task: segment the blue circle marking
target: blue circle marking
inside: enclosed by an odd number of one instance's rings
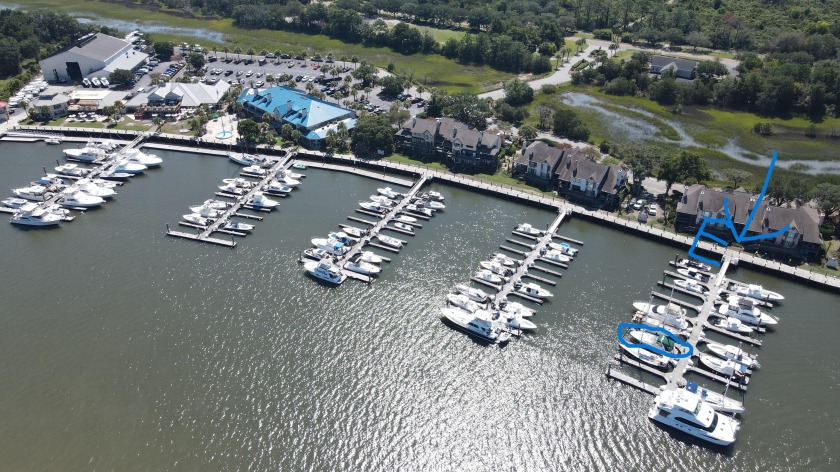
[[[671,358],[678,359],[687,358],[692,355],[694,348],[690,343],[682,340],[665,328],[652,326],[644,324],[626,323],[618,324],[617,331],[617,335],[619,343],[627,347],[634,348],[642,348],[662,355]],[[675,343],[687,348],[687,352],[679,354],[670,353],[659,348],[645,343],[629,343],[622,335],[623,329],[635,329],[633,328],[662,333],[672,339]]]

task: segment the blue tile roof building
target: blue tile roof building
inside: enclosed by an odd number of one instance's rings
[[[356,122],[355,113],[349,109],[317,99],[301,91],[283,86],[278,86],[265,89],[244,89],[236,100],[243,105],[244,110],[253,115],[260,117],[267,113],[273,117],[273,127],[280,128],[284,124],[290,124],[302,134],[304,140],[303,145],[313,149],[319,149],[329,130],[338,128],[339,123],[343,123],[349,131],[354,127]]]

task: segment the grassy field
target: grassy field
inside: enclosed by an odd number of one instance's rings
[[[248,30],[235,27],[231,19],[206,19],[177,17],[153,6],[144,5],[128,6],[124,4],[90,0],[33,0],[25,3],[27,8],[47,8],[65,11],[79,17],[84,17],[125,29],[137,27],[150,32],[158,40],[168,40],[178,42],[199,43],[208,48],[217,47],[220,51],[222,47],[262,50],[295,53],[305,51],[309,54],[334,54],[337,58],[356,55],[384,68],[392,61],[399,72],[403,69],[421,83],[453,92],[461,91],[480,92],[493,85],[510,79],[514,75],[494,70],[485,66],[465,66],[438,55],[403,55],[386,48],[370,48],[357,44],[350,44],[324,36],[261,29]],[[459,37],[463,32],[430,28],[436,38]]]

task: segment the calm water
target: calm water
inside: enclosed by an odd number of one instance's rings
[[[675,250],[578,220],[562,225],[561,233],[587,242],[559,284],[552,299],[534,319],[540,330],[503,348],[484,347],[439,322],[437,310],[451,286],[466,280],[480,260],[495,250],[516,223],[527,221],[540,227],[553,218],[550,213],[448,187],[433,187],[447,195],[447,211],[426,224],[371,287],[350,281],[333,290],[307,279],[295,259],[312,237],[336,228],[381,183],[355,176],[311,169],[301,188],[233,251],[163,236],[166,223],[175,224],[188,206],[210,198],[219,179],[234,175],[238,167],[218,157],[161,152],[165,166],[122,187],[114,202],[56,230],[25,231],[0,223],[2,308],[0,323],[0,469],[7,470],[613,470],[837,470],[840,429],[836,405],[840,375],[835,336],[840,331],[839,297],[740,269],[739,279],[759,282],[788,296],[786,304],[773,310],[783,321],[759,351],[762,368],[753,378],[746,400],[747,409],[736,446],[723,454],[674,437],[645,418],[650,396],[604,378],[605,365],[616,351],[615,325],[629,320],[631,300],[646,298]],[[59,156],[59,149],[39,144],[0,143],[0,189],[23,186]]]

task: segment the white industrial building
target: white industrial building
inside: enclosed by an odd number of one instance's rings
[[[40,61],[41,69],[45,79],[52,83],[80,82],[83,78],[106,77],[112,72],[118,69],[134,70],[144,63],[148,55],[142,52],[135,50],[130,42],[100,33],[92,33],[82,37],[48,57]]]

